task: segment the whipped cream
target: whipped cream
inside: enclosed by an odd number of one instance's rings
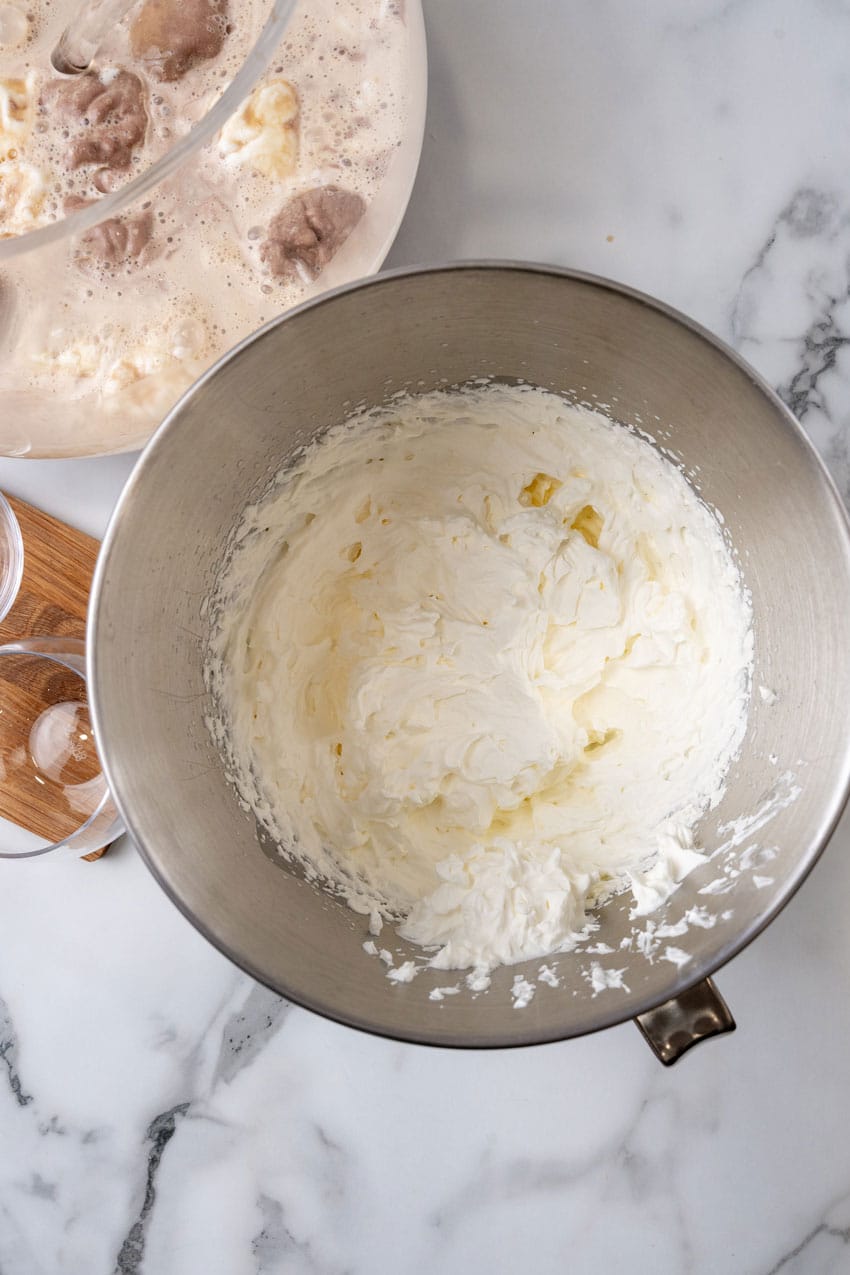
[[[484,385],[402,399],[333,429],[305,452],[262,503],[248,510],[213,602],[217,619],[206,671],[219,710],[210,727],[225,752],[240,797],[282,847],[362,913],[395,922],[401,937],[428,950],[434,968],[471,969],[474,986],[484,987],[491,968],[570,949],[586,930],[589,909],[616,890],[632,890],[635,914],[654,909],[705,856],[695,844],[695,824],[722,796],[725,776],[746,729],[752,649],[750,605],[719,523],[676,468],[643,439],[599,414],[532,387]]]
[[[296,89],[287,80],[276,79],[261,83],[224,126],[219,139],[219,150],[226,162],[240,164],[247,163],[256,171],[276,180],[291,177],[297,167],[299,102]]]

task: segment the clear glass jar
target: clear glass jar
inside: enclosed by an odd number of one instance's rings
[[[28,858],[61,849],[82,856],[103,849],[125,830],[103,776],[88,707],[84,643],[76,638],[25,638],[0,647],[0,858]]]

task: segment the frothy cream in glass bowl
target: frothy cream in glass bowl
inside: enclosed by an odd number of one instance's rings
[[[401,0],[302,0],[270,67],[213,140],[127,210],[71,238],[0,261],[0,454],[41,455],[117,450],[142,444],[183,390],[220,355],[263,323],[326,287],[377,269],[402,212],[415,171],[420,113],[421,13]],[[107,39],[90,70],[77,77],[59,76],[50,66],[50,50],[80,3],[8,0],[1,13],[21,12],[21,23],[0,22],[0,241],[23,236],[91,205],[145,171],[207,113],[240,68],[268,14],[267,0],[137,0]]]

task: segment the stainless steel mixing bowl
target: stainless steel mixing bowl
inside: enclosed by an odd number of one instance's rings
[[[184,397],[153,438],[123,493],[103,545],[91,606],[90,646],[94,717],[107,776],[125,822],[152,872],[189,919],[236,963],[281,994],[340,1021],[401,1039],[452,1046],[508,1046],[562,1039],[636,1017],[664,1062],[695,1040],[735,1025],[707,977],[757,935],[795,891],[825,845],[845,802],[850,774],[850,697],[846,629],[850,605],[850,539],[845,511],[824,469],[797,423],[751,369],[707,333],[658,302],[597,278],[526,265],[472,264],[390,274],[332,293],[272,323],[227,356]],[[242,511],[301,444],[360,405],[379,402],[400,389],[425,390],[482,376],[524,380],[608,406],[621,421],[645,429],[677,455],[729,527],[754,603],[757,663],[748,735],[721,805],[704,819],[699,833],[715,858],[690,876],[639,939],[622,899],[606,904],[594,942],[610,949],[558,957],[559,987],[541,985],[528,1008],[515,1010],[508,990],[517,972],[534,978],[541,962],[497,970],[489,993],[431,1001],[427,991],[452,976],[428,971],[408,985],[391,985],[380,961],[365,956],[366,921],[309,884],[260,842],[253,819],[239,807],[204,723],[208,702],[202,676],[206,627],[203,604],[216,576],[228,536]],[[381,942],[401,957],[407,946],[384,933]],[[703,924],[679,924],[696,905]]]

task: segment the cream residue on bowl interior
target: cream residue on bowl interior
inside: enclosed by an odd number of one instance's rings
[[[471,969],[472,986],[485,986],[492,967],[565,951],[577,943],[594,903],[616,890],[631,889],[636,913],[656,908],[703,857],[695,845],[694,826],[723,793],[725,775],[746,730],[752,650],[751,607],[721,526],[676,467],[636,433],[538,388],[491,384],[398,399],[332,429],[304,453],[261,504],[248,509],[212,604],[216,622],[206,666],[218,711],[210,724],[241,798],[282,847],[358,911],[395,922],[401,937],[425,948],[434,968]]]

